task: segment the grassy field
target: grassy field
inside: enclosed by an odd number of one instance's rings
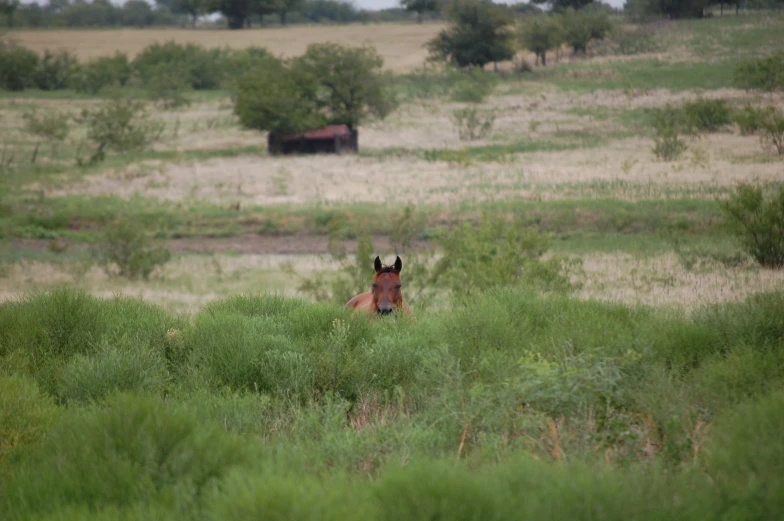
[[[387,68],[396,71],[408,71],[422,67],[427,54],[424,45],[426,41],[434,37],[443,26],[435,23],[422,24],[410,24],[356,25],[333,27],[323,25],[243,30],[239,31],[223,30],[196,30],[172,28],[165,29],[83,30],[68,30],[12,31],[8,35],[23,45],[40,53],[47,49],[66,49],[73,52],[82,60],[123,52],[133,56],[152,43],[172,41],[183,44],[194,43],[210,48],[244,48],[252,46],[263,46],[276,55],[290,56],[302,54],[309,43],[320,42],[333,42],[346,45],[359,45],[368,44],[374,46],[384,58]]]
[[[560,56],[530,72],[470,79],[464,74],[417,73],[436,25],[392,25],[220,31],[48,31],[11,33],[30,48],[69,48],[85,59],[121,51],[133,54],[151,42],[171,39],[213,47],[263,45],[275,53],[298,54],[309,41],[368,42],[385,57],[398,107],[387,118],[361,125],[359,155],[272,157],[266,154],[266,135],[240,128],[227,90],[187,92],[190,106],[172,109],[149,106],[160,133],[152,146],[140,152],[109,152],[103,161],[88,162],[87,126],[75,120],[62,143],[39,140],[25,130],[25,113],[76,115],[115,96],[140,97],[137,86],[91,96],[72,91],[0,93],[0,520],[280,519],[391,520],[595,519],[766,520],[784,517],[781,470],[784,466],[784,271],[760,267],[728,225],[720,205],[745,181],[776,191],[784,182],[784,158],[730,124],[718,132],[683,136],[688,149],[677,159],[665,162],[653,154],[652,110],[702,99],[723,99],[729,107],[784,105],[783,95],[735,89],[732,74],[743,57],[766,55],[782,44],[784,17],[773,15],[658,23],[646,53],[619,56],[610,41],[596,47],[588,57]],[[346,296],[369,287],[370,260],[378,253],[387,262],[402,256],[404,292],[415,310],[413,319],[371,321],[341,309]],[[172,257],[144,278],[128,279],[108,260],[114,230],[141,230]],[[492,131],[478,140],[460,141],[453,111],[470,107],[495,117]],[[478,90],[487,93],[478,104],[459,101]]]

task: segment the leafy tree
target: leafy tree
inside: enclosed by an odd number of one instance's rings
[[[211,5],[209,11],[213,12],[218,11],[227,19],[229,29],[240,29],[249,25],[251,15],[262,16],[276,12],[275,0],[216,0]]]
[[[318,107],[326,116],[329,122],[345,124],[352,130],[363,120],[371,116],[383,118],[388,114],[392,107],[384,88],[383,78],[380,72],[384,61],[373,47],[346,47],[332,43],[310,44],[304,55],[295,59],[292,64],[292,70],[304,84],[316,86],[312,90]]]
[[[122,25],[126,25],[139,27],[143,27],[152,25],[154,17],[152,9],[148,3],[144,0],[129,0],[122,6]]]
[[[761,187],[745,184],[740,184],[728,200],[720,203],[728,222],[737,236],[741,238],[747,250],[762,266],[772,268],[784,268],[784,187],[779,187],[777,192],[773,190],[767,198]]]
[[[428,12],[438,12],[440,9],[440,0],[400,0],[400,5],[410,12],[417,12],[417,19],[418,23],[422,22],[423,13]]]
[[[460,67],[475,65],[481,67],[488,63],[511,59],[515,55],[511,45],[512,36],[511,27],[514,21],[503,10],[488,0],[457,0],[449,9],[447,13],[452,22],[451,27],[441,31],[437,37],[428,43],[428,48],[432,56],[445,59]]]
[[[606,14],[599,12],[591,12],[587,10],[576,11],[570,8],[563,12],[562,17],[562,21],[564,32],[564,39],[566,43],[572,47],[575,53],[585,53],[588,45],[592,40],[601,40],[608,34],[612,27],[609,19]]]
[[[542,65],[546,67],[546,53],[561,46],[564,40],[564,31],[560,19],[554,16],[541,15],[531,17],[522,24],[519,40],[522,47],[529,50],[535,54],[537,58],[537,62],[541,60]]]
[[[255,69],[246,73],[237,83],[235,89],[235,112],[238,116],[241,124],[246,127],[278,134],[291,134],[322,126],[325,122],[324,116],[318,111],[318,105],[315,98],[314,85],[303,82],[301,77],[278,58],[270,56],[263,65],[257,64]]]
[[[172,12],[186,14],[190,17],[193,28],[196,26],[197,19],[201,16],[207,14],[209,10],[209,5],[208,0],[171,0],[171,6]]]
[[[275,4],[275,8],[280,18],[281,25],[286,25],[287,21],[287,14],[290,12],[299,10],[304,4],[304,0],[277,0]]]
[[[18,0],[0,0],[0,12],[5,16],[8,28],[13,27],[14,17],[15,12],[19,6]]]
[[[636,18],[643,19],[650,17],[660,16],[664,16],[671,19],[694,18],[702,18],[704,13],[704,9],[713,3],[709,0],[629,0],[623,8]]]

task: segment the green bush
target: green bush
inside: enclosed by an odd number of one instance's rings
[[[39,65],[39,57],[35,52],[20,46],[13,42],[8,42],[0,39],[0,88],[12,91],[18,91],[36,86],[37,77]]]
[[[657,39],[657,34],[655,30],[651,28],[641,28],[634,30],[617,29],[612,36],[612,41],[616,44],[618,53],[622,55],[632,55],[656,52],[661,50],[661,46]]]
[[[153,247],[150,243],[150,237],[143,225],[126,218],[121,217],[107,227],[102,241],[98,248],[98,255],[108,274],[131,278],[139,278],[148,279],[155,269],[167,263],[171,258],[171,252],[165,247]]]
[[[131,100],[114,100],[105,103],[99,109],[82,109],[80,121],[87,125],[87,138],[98,145],[97,154],[102,154],[105,148],[123,152],[143,149],[158,139],[163,128],[162,124],[150,119],[150,114],[143,103]]]
[[[691,128],[705,132],[717,132],[732,123],[732,110],[728,105],[726,101],[722,99],[701,99],[690,102],[684,103],[682,109],[684,113],[687,125]]]
[[[594,40],[601,40],[605,38],[610,31],[612,27],[609,17],[605,13],[598,11],[591,11],[583,9],[578,11],[570,8],[564,11],[561,15],[565,43],[571,46],[574,53],[586,53],[589,43]]]
[[[130,63],[126,54],[118,52],[112,57],[100,57],[90,61],[82,66],[79,74],[76,80],[76,88],[81,91],[91,94],[95,94],[105,88],[112,87],[121,87],[126,85],[130,81],[132,72]]]
[[[523,221],[509,223],[502,217],[485,215],[477,227],[467,222],[438,238],[438,242],[443,254],[434,269],[434,283],[452,289],[455,295],[473,295],[491,287],[521,284],[528,284],[545,289],[565,291],[571,287],[568,279],[564,274],[561,260],[557,258],[545,261],[540,258],[549,248],[549,238],[540,234],[535,227],[525,225]]]
[[[38,64],[38,68],[36,74],[36,87],[42,90],[53,90],[64,89],[71,86],[74,78],[79,74],[80,68],[78,61],[75,55],[66,50],[62,50],[58,52],[52,52],[47,49]]]
[[[242,49],[228,51],[222,60],[223,77],[222,86],[234,90],[237,84],[243,76],[259,68],[265,67],[269,62],[275,58],[267,49],[262,47],[253,46]]]
[[[784,88],[784,51],[780,51],[767,57],[755,58],[751,58],[746,60],[737,67],[735,71],[735,83],[738,87],[746,89],[758,89],[771,92]]]
[[[162,44],[158,43],[151,44],[135,57],[133,61],[133,66],[144,86],[155,81],[155,77],[168,69],[174,69],[182,73],[186,86],[197,90],[214,89],[220,87],[223,77],[223,60],[225,53],[218,49],[208,49],[192,44],[184,45],[171,41]]]
[[[71,411],[50,433],[40,445],[28,451],[16,465],[10,479],[4,483],[4,492],[0,500],[0,510],[8,520],[24,519],[65,509],[84,507],[92,510],[110,507],[132,507],[138,503],[175,505],[184,510],[191,508],[212,489],[220,478],[249,459],[236,439],[230,437],[217,426],[200,423],[195,416],[144,396],[128,394],[111,397],[104,406]]]
[[[764,267],[775,268],[784,268],[784,186],[769,195],[765,194],[762,187],[745,184],[740,184],[728,200],[720,203],[728,223],[743,242],[747,251]]]
[[[745,403],[717,418],[712,429],[711,443],[707,460],[707,471],[718,487],[726,519],[772,519],[781,515],[781,499],[784,495],[784,483],[780,478],[780,469],[784,464],[784,445],[781,434],[784,430],[784,393],[779,390],[758,402]]]
[[[87,355],[80,354],[73,357],[63,369],[57,384],[57,397],[65,403],[97,401],[115,391],[139,391],[161,394],[167,377],[166,362],[161,352],[157,352],[135,337],[126,336],[117,341],[104,341],[93,354]]]
[[[680,157],[687,148],[687,144],[682,140],[680,136],[685,133],[689,132],[690,128],[688,122],[685,118],[682,111],[672,107],[668,106],[663,109],[655,109],[652,111],[653,119],[652,125],[655,131],[653,152],[656,157],[665,161],[671,161]]]
[[[159,103],[165,109],[170,109],[189,105],[190,101],[185,95],[185,90],[190,87],[187,83],[187,74],[186,65],[181,65],[164,63],[160,63],[150,67],[149,72],[149,76],[145,82],[144,86],[148,93],[150,99]]]
[[[537,63],[540,61],[543,66],[547,65],[546,58],[547,52],[556,49],[561,46],[564,40],[564,30],[561,21],[558,17],[543,15],[541,16],[531,16],[526,18],[520,27],[520,33],[518,37],[521,47],[530,51],[536,55]]]
[[[56,418],[57,409],[51,398],[43,395],[34,381],[18,376],[6,376],[0,375],[0,469],[4,465],[6,455],[18,448],[34,442],[46,433]]]
[[[491,131],[495,121],[495,113],[489,111],[482,116],[474,106],[453,111],[453,115],[452,119],[458,131],[459,138],[463,141],[468,141],[481,139],[487,136]]]
[[[451,89],[451,99],[458,102],[479,103],[483,101],[492,91],[497,83],[497,75],[486,73],[480,69],[473,69],[469,74],[462,73],[463,78],[455,83]]]
[[[734,111],[734,121],[738,124],[741,135],[747,136],[756,134],[761,127],[761,123],[764,118],[766,113],[766,109],[757,109],[749,105],[748,105],[741,110]]]

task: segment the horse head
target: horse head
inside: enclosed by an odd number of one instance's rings
[[[398,255],[393,266],[383,266],[379,257],[377,256],[374,262],[375,272],[372,285],[373,307],[378,315],[387,315],[391,314],[403,303],[403,299],[401,290],[400,273],[402,269],[402,262]]]

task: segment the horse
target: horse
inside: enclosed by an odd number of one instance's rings
[[[375,273],[372,280],[372,287],[371,291],[359,294],[350,299],[346,305],[346,309],[365,311],[372,316],[384,316],[392,314],[401,309],[405,314],[410,315],[411,311],[404,299],[401,290],[400,273],[402,269],[402,262],[398,255],[393,266],[383,266],[378,255],[374,262]]]

